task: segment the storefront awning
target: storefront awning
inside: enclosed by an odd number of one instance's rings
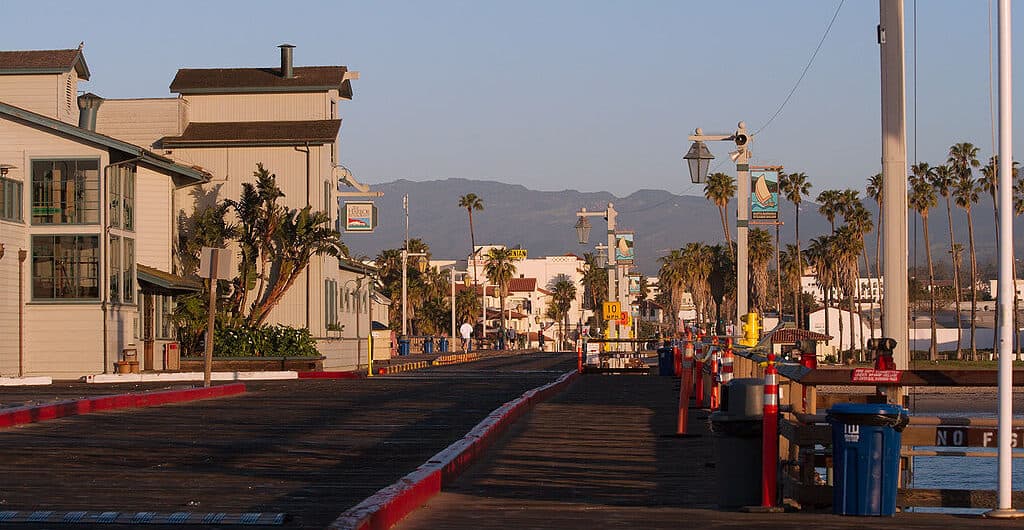
[[[150,267],[141,264],[137,264],[137,275],[140,287],[144,294],[181,295],[199,291],[202,289],[201,283],[197,281],[185,278]]]

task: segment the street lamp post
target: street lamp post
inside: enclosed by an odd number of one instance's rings
[[[609,272],[607,281],[609,301],[620,301],[619,293],[616,287],[618,279],[618,269],[616,265],[614,252],[616,243],[615,236],[616,218],[617,214],[612,203],[608,202],[605,212],[589,212],[583,207],[575,214],[579,218],[576,226],[579,244],[587,244],[591,226],[588,217],[604,217],[607,221],[607,264]],[[614,325],[615,337],[619,338],[620,332],[617,321]],[[613,324],[609,324],[610,331]]]
[[[347,280],[344,285],[347,293],[348,283],[355,282],[356,287],[357,307],[355,320],[356,324],[356,338],[357,348],[356,367],[358,370],[361,351],[362,342],[360,338],[360,317],[362,297],[361,293],[363,280],[367,278],[369,274],[365,273],[361,276]],[[369,311],[370,301],[370,297],[368,292],[366,308],[368,315],[368,334],[372,332],[372,316]],[[368,359],[368,363],[372,364],[371,356],[373,355],[371,350]]]
[[[737,180],[737,315],[735,322],[738,330],[741,324],[740,317],[748,312],[748,250],[747,246],[750,185],[748,160],[750,156],[749,145],[754,137],[746,131],[745,122],[740,121],[734,133],[726,135],[705,135],[701,129],[697,127],[695,134],[687,136],[689,140],[694,142],[683,158],[687,161],[693,183],[705,183],[711,161],[714,157],[703,143],[707,141],[733,141],[737,149],[730,153],[730,157],[736,164]]]
[[[451,333],[452,341],[456,336],[456,311],[455,274],[468,274],[469,271],[458,271],[454,265],[449,268],[450,274],[451,298]]]

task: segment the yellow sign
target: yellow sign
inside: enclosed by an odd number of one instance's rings
[[[523,260],[527,258],[527,249],[509,249],[508,252],[509,258],[513,260]]]
[[[619,320],[621,313],[621,306],[620,302],[607,302],[607,301],[603,303],[603,319],[607,321],[612,320]]]

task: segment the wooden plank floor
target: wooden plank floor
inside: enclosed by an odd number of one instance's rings
[[[574,354],[528,354],[361,380],[307,380],[247,383],[250,392],[241,396],[158,407],[79,416],[0,431],[0,510],[178,511],[207,512],[281,512],[289,514],[291,528],[322,528],[348,508],[417,467],[466,432],[498,406],[529,389],[548,383],[575,366]],[[22,394],[17,399],[38,399],[29,394]]]
[[[1019,522],[930,514],[899,514],[893,518],[840,517],[825,513],[755,514],[717,511],[714,438],[707,432],[703,413],[692,414],[688,432],[705,434],[698,438],[674,438],[677,393],[670,378],[635,376],[585,376],[562,394],[535,408],[493,447],[486,457],[439,495],[396,526],[396,530],[445,529],[576,529],[631,528],[656,529],[705,528],[790,528],[808,525],[818,528],[864,528],[1021,527]]]

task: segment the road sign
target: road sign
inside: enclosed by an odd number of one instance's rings
[[[231,264],[232,256],[229,249],[225,249],[209,247],[202,247],[200,257],[200,263],[198,272],[198,276],[204,278],[213,278],[221,280],[227,280],[232,278]],[[214,253],[216,253],[216,259],[214,259]]]
[[[515,260],[522,260],[527,259],[527,249],[508,249],[508,254],[510,259]]]
[[[605,301],[603,305],[603,320],[610,321],[619,319],[621,312],[621,303],[616,301],[617,302],[609,302]]]

